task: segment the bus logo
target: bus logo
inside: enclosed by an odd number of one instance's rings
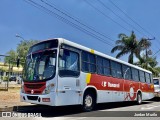
[[[31,94],[34,94],[34,90],[31,90]]]
[[[102,81],[102,84],[100,84],[104,87],[108,86],[107,85],[107,82],[106,81]]]

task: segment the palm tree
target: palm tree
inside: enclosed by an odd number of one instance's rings
[[[134,63],[135,65],[139,65],[138,66],[151,71],[155,77],[156,76],[159,74],[159,70],[158,72],[156,65],[157,67],[158,63],[156,60],[156,57],[152,58],[153,57],[145,57],[147,56],[143,54],[142,57],[140,57],[138,62]]]
[[[139,41],[136,39],[136,36],[132,30],[132,32],[130,36],[128,36],[122,33],[118,35],[119,40],[116,41],[116,46],[112,48],[111,53],[114,53],[116,51],[120,51],[116,56],[116,58],[119,58],[124,55],[129,54],[128,61],[129,63],[133,64],[133,62],[134,54],[137,58],[141,58],[140,57],[141,50],[142,51],[146,49],[151,46],[151,44],[147,39],[143,38]]]

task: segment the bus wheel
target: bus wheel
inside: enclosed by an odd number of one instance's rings
[[[92,93],[89,91],[88,92],[86,91],[83,98],[83,107],[82,105],[83,111],[88,112],[93,110],[95,106],[96,102],[96,96]]]
[[[141,93],[138,93],[137,96],[137,104],[141,104],[142,102],[142,97]]]

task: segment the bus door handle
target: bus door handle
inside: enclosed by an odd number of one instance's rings
[[[77,93],[81,93],[81,91],[74,91]]]
[[[65,93],[67,91],[58,91],[61,93]]]
[[[64,88],[62,89],[67,90],[71,90],[71,87],[69,86],[64,86]]]

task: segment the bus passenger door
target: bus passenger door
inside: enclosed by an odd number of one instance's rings
[[[58,85],[58,92],[56,102],[57,105],[67,105],[78,104],[80,99],[78,98],[80,98],[79,93],[80,95],[80,66],[79,53],[77,52],[72,51],[64,49],[63,50],[63,54],[62,52],[59,58],[59,68]]]

